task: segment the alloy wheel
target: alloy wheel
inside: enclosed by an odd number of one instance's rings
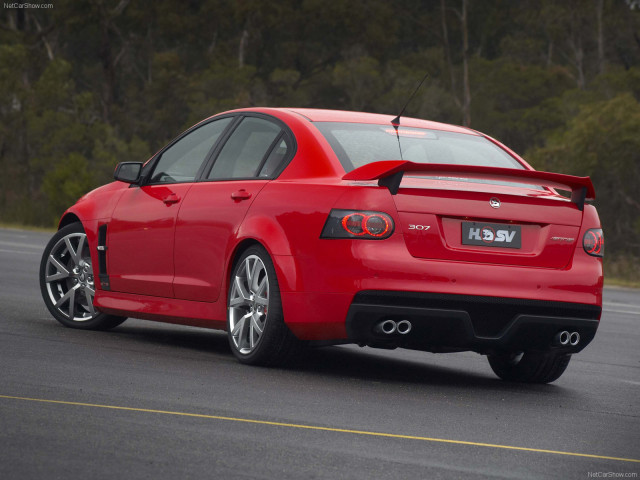
[[[78,322],[85,322],[96,318],[100,313],[93,308],[93,299],[95,295],[95,286],[89,248],[85,233],[69,233],[61,238],[52,248],[46,261],[44,272],[44,279],[50,302],[57,311],[67,319]]]
[[[256,255],[249,255],[236,267],[233,277],[233,282],[229,298],[229,326],[233,343],[238,352],[245,355],[254,351],[262,338],[268,316],[269,300],[269,280],[267,270],[261,258]]]

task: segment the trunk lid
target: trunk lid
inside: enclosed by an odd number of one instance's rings
[[[480,263],[526,266],[557,269],[563,268],[570,262],[578,241],[584,198],[594,198],[593,186],[588,178],[578,177],[526,170],[454,165],[425,165],[396,161],[375,162],[382,165],[368,164],[345,175],[346,180],[376,180],[391,191],[398,211],[399,227],[403,233],[408,250],[413,257]],[[572,191],[572,200],[567,199],[542,185]]]

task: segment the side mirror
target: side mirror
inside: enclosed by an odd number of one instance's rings
[[[140,176],[143,164],[139,162],[122,162],[117,165],[114,174],[115,181],[116,180],[132,184],[136,183],[140,180]]]

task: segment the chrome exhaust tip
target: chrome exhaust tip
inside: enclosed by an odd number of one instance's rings
[[[407,320],[402,320],[397,323],[397,331],[398,333],[403,335],[407,334],[411,331],[412,327],[412,323]]]
[[[570,333],[567,331],[564,331],[557,333],[554,339],[554,342],[559,345],[564,346],[568,345],[570,341]]]
[[[570,335],[570,341],[569,341],[571,346],[577,346],[580,341],[580,334],[577,332],[572,332]]]
[[[397,329],[397,325],[395,321],[388,319],[377,324],[374,328],[374,332],[376,333],[389,335],[395,333]]]

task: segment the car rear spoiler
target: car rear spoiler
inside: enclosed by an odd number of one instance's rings
[[[590,178],[531,170],[469,165],[445,164],[423,164],[400,160],[386,160],[367,164],[355,169],[343,176],[343,180],[364,181],[378,180],[378,185],[388,188],[392,195],[397,194],[404,174],[428,176],[438,176],[481,179],[497,181],[529,184],[571,191],[571,200],[582,212],[585,200],[595,200],[595,191]]]

